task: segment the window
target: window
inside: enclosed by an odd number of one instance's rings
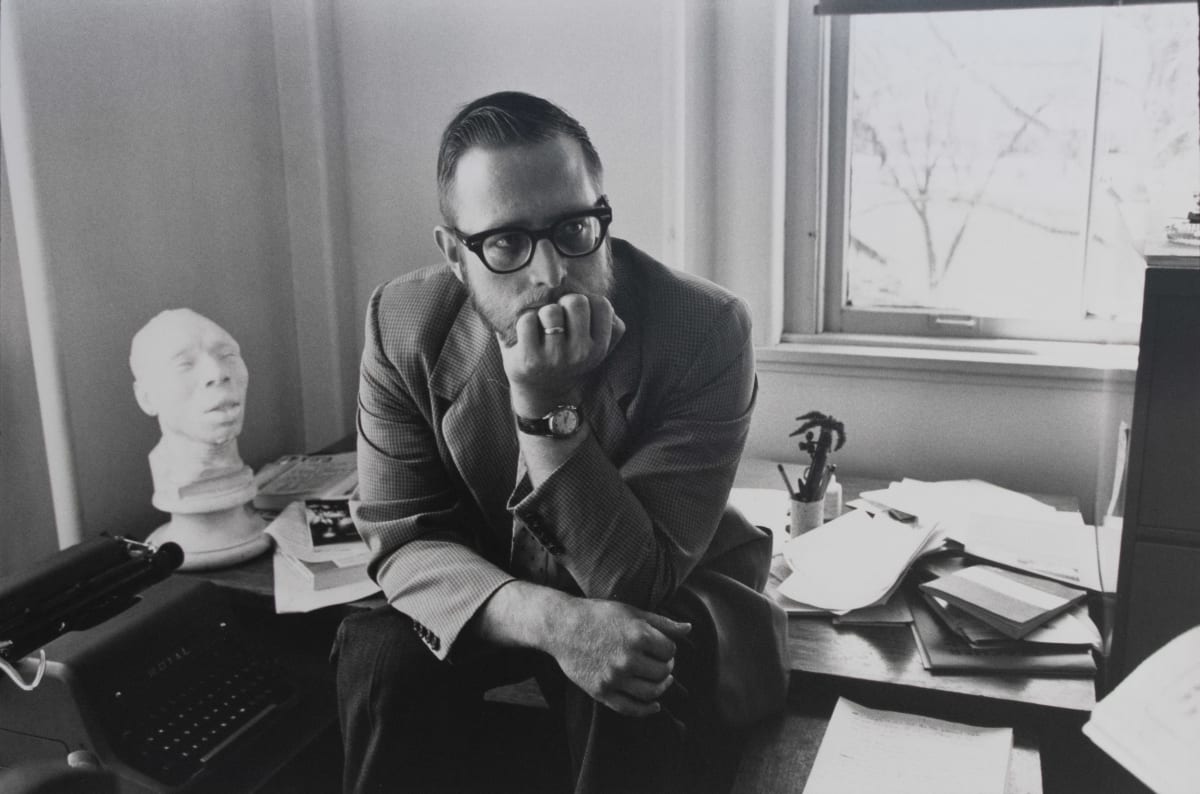
[[[1136,342],[1142,287],[1144,241],[1161,237],[1164,224],[1195,206],[1192,193],[1200,187],[1200,122],[1197,107],[1197,10],[1191,3],[1100,8],[1068,8],[895,14],[824,18],[828,79],[824,331]]]

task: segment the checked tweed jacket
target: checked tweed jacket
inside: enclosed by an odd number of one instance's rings
[[[557,571],[556,584],[577,593],[654,610],[695,567],[750,539],[751,527],[719,522],[744,444],[756,392],[749,314],[742,301],[713,284],[669,269],[627,243],[614,238],[614,309],[627,325],[624,336],[592,376],[581,409],[593,433],[569,459],[535,490],[524,474],[498,344],[448,266],[426,268],[381,285],[369,299],[358,408],[359,501],[353,507],[357,526],[373,552],[370,570],[393,606],[412,618],[423,641],[440,658],[446,657],[463,627],[496,589],[515,578],[533,578],[514,559],[514,529],[526,528]]]

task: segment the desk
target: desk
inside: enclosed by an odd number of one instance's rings
[[[835,676],[986,698],[1020,704],[1054,708],[1087,713],[1095,706],[1095,685],[1091,679],[1016,676],[934,675],[924,669],[908,627],[834,627],[827,617],[793,616],[789,621],[789,652],[791,669],[795,672]],[[775,462],[748,458],[742,461],[734,484],[739,487],[779,488],[780,480]],[[886,487],[888,480],[839,476],[847,502],[863,491]],[[1075,499],[1042,495],[1037,497],[1060,509],[1078,509]]]
[[[1042,792],[1042,777],[1047,778],[1047,791],[1091,791],[1095,788],[1080,780],[1096,751],[1077,731],[1095,704],[1095,681],[1085,678],[932,674],[924,669],[908,626],[834,626],[827,616],[790,616],[787,647],[792,674],[789,716],[755,734],[746,752],[735,792],[770,791],[771,780],[788,781],[790,791],[807,776],[837,694],[874,707],[906,711],[976,724],[1011,725],[1016,730],[1010,791]],[[749,458],[743,460],[734,483],[737,487],[780,488],[780,480],[775,461]],[[886,487],[889,480],[839,475],[847,502],[863,491]],[[1075,510],[1079,506],[1073,498],[1034,495],[1058,509]]]

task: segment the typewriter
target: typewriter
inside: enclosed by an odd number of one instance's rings
[[[286,670],[256,643],[254,635],[238,621],[226,592],[206,581],[169,575],[183,557],[174,543],[155,549],[132,540],[102,536],[67,549],[27,574],[0,583],[0,656],[30,683],[40,662],[30,654],[44,647],[46,657],[40,683],[30,691],[0,676],[0,769],[32,761],[66,758],[71,751],[88,751],[119,778],[121,792],[206,791],[205,779],[251,737],[274,727],[297,697],[297,687]]]

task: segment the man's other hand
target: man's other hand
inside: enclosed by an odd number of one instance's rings
[[[634,717],[650,716],[661,710],[658,700],[673,684],[676,644],[691,631],[691,625],[613,601],[586,599],[571,599],[569,607],[559,614],[551,652],[565,675],[592,698],[621,714]]]
[[[515,326],[515,343],[510,346],[500,345],[503,364],[511,386],[513,407],[524,416],[540,416],[558,404],[578,402],[584,376],[600,364],[623,335],[625,326],[607,298],[573,293],[562,296],[558,301],[526,312],[519,317]]]

